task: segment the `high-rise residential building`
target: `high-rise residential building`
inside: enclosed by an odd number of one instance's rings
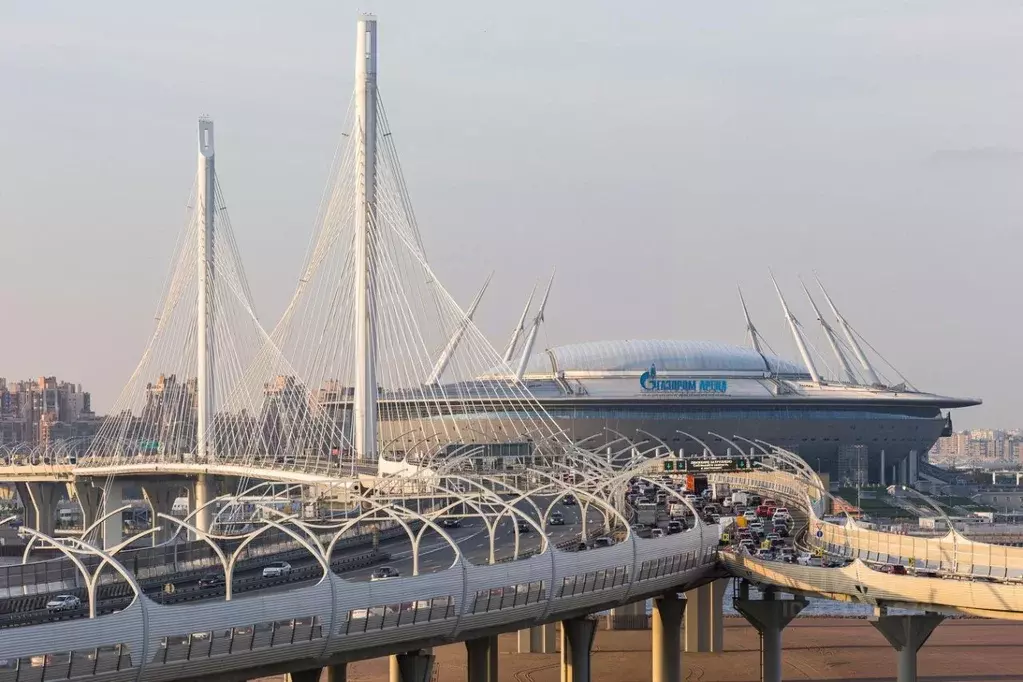
[[[0,377],[0,444],[27,443],[35,444],[92,435],[99,423],[92,410],[90,393],[83,391],[81,385],[58,381],[56,377],[44,377],[33,380],[11,381]]]

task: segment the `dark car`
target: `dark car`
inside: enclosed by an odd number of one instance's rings
[[[881,572],[897,575],[907,575],[906,567],[900,564],[887,564],[881,567]]]
[[[562,499],[562,504],[566,506],[573,506],[577,505],[577,501],[575,497],[571,495],[565,495]]]
[[[461,520],[457,518],[446,518],[442,520],[442,527],[447,528],[457,528],[461,527]]]
[[[529,532],[532,530],[532,526],[524,520],[517,521],[517,528],[520,533],[525,532]]]
[[[201,577],[198,581],[198,587],[202,589],[208,589],[224,586],[224,580],[223,576],[216,574],[209,574]]]
[[[550,516],[549,521],[549,525],[564,525],[565,521],[563,515],[557,512],[555,512]]]

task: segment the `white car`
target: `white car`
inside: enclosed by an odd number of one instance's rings
[[[781,507],[776,509],[772,519],[777,520],[787,520],[791,518],[791,516],[787,508]]]
[[[290,576],[292,569],[291,565],[289,563],[282,561],[277,561],[269,564],[263,568],[262,575],[263,578],[277,578]]]
[[[743,517],[748,521],[753,521],[757,519],[756,510],[748,509],[744,511]]]
[[[47,610],[51,612],[74,610],[81,607],[81,600],[77,597],[73,595],[68,595],[59,595],[48,601],[46,605]]]

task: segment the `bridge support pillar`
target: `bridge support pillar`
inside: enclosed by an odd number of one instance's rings
[[[785,626],[805,608],[808,602],[801,598],[788,600],[776,599],[774,591],[769,589],[764,592],[763,600],[751,600],[748,596],[748,584],[744,583],[741,596],[735,599],[734,606],[761,635],[761,665],[763,682],[782,682],[782,632]]]
[[[433,651],[419,650],[390,656],[389,682],[431,682],[434,659]]]
[[[52,536],[55,530],[55,520],[57,503],[60,498],[60,483],[41,481],[37,482],[33,481],[25,483],[17,483],[17,490],[25,511],[24,521],[26,526],[32,527],[45,534]]]
[[[944,620],[944,616],[931,613],[916,615],[886,615],[877,613],[869,619],[871,624],[880,632],[898,653],[898,682],[917,682],[917,653],[940,623]]]
[[[648,626],[648,618],[646,610],[646,601],[642,600],[628,604],[612,609],[608,622],[609,629],[620,630],[645,630]]]
[[[561,682],[590,682],[591,676],[590,662],[592,644],[595,636],[597,621],[595,617],[588,616],[562,621],[561,652]]]
[[[180,486],[164,480],[145,480],[141,485],[144,496],[151,509],[151,526],[161,526],[161,531],[153,536],[154,545],[167,541],[177,532],[178,528],[175,524],[158,518],[157,514],[164,514],[168,515],[172,514],[173,505],[180,491]]]
[[[347,663],[341,663],[328,666],[325,668],[326,674],[326,678],[325,682],[347,682]]]
[[[498,682],[498,639],[496,635],[465,641],[467,652],[467,682]]]
[[[210,487],[212,483],[206,474],[199,474],[192,486],[190,498],[190,512],[193,512],[207,504],[211,499],[210,495],[211,491]],[[201,531],[209,533],[213,515],[213,509],[210,507],[204,507],[196,516],[191,519],[192,523]],[[193,540],[197,538],[188,538]]]
[[[707,584],[686,592],[685,625],[685,652],[711,652],[712,600],[711,585]]]
[[[681,636],[682,615],[688,603],[675,592],[669,592],[653,600],[652,627],[652,682],[682,682],[682,653],[680,644]]]
[[[557,639],[556,624],[552,623],[518,631],[517,635],[518,653],[555,653],[557,649]]]
[[[95,486],[91,481],[79,480],[68,486],[72,488],[74,498],[78,501],[82,511],[82,525],[83,530],[94,523],[101,514],[103,492],[103,488]],[[90,539],[84,538],[87,542]]]
[[[710,652],[724,652],[724,626],[723,603],[729,579],[719,579],[710,584],[710,610],[711,614],[710,631]]]
[[[113,514],[101,523],[102,535],[102,545],[104,549],[110,548],[122,542],[124,525],[123,512]],[[103,505],[100,512],[101,517],[123,506],[123,483],[115,478],[111,478],[105,483],[103,495]]]
[[[319,682],[321,675],[321,668],[314,668],[306,670],[288,673],[287,678],[287,682]]]

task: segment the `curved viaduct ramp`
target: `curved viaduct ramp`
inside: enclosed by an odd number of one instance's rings
[[[763,561],[729,551],[719,552],[719,562],[734,575],[764,586],[772,586],[787,592],[839,601],[862,603],[880,607],[900,607],[954,614],[965,614],[989,618],[1023,620],[1023,586],[961,580],[885,574],[875,570],[858,560],[843,568],[827,568]]]

